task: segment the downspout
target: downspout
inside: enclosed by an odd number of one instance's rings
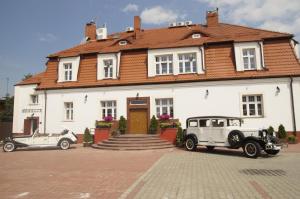
[[[44,110],[44,134],[46,134],[46,123],[47,109],[47,90],[45,90],[44,93],[45,100],[43,101],[45,101]]]
[[[296,128],[297,130],[296,126],[295,111],[294,99],[293,86],[293,77],[290,77],[290,95],[291,101],[292,117],[293,133],[296,137]]]

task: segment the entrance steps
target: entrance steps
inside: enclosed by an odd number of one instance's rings
[[[108,150],[146,150],[161,149],[172,148],[175,146],[174,145],[167,141],[160,139],[158,135],[152,135],[144,134],[132,135],[128,134],[126,135],[121,135],[114,137],[112,137],[97,144],[92,145],[93,148]]]

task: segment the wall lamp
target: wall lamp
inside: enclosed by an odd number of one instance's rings
[[[279,93],[280,91],[280,89],[277,85],[276,89],[276,93]]]
[[[206,91],[205,95],[208,96],[209,94],[209,90],[206,90]]]
[[[139,93],[137,93],[136,96],[136,98],[139,98]]]
[[[88,95],[86,94],[84,98],[84,103],[88,102],[87,101]]]

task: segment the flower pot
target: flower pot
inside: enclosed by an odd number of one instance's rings
[[[94,139],[94,143],[96,144],[104,140],[107,140],[109,137],[110,132],[110,128],[96,128],[95,130]]]
[[[167,141],[171,142],[172,144],[176,144],[176,137],[178,129],[176,128],[163,128],[162,130],[161,128],[160,138]]]
[[[89,147],[93,144],[91,142],[83,142],[83,147]]]

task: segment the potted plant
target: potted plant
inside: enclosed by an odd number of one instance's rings
[[[93,137],[90,132],[88,128],[86,128],[84,132],[83,141],[83,145],[84,147],[88,147],[92,145],[93,141]]]
[[[296,144],[297,143],[297,139],[295,135],[289,135],[287,138],[289,144]]]
[[[121,134],[125,134],[127,126],[126,121],[126,119],[122,116],[121,115],[119,122],[119,127],[118,128]]]
[[[178,128],[180,125],[180,123],[173,120],[170,120],[170,115],[166,114],[164,114],[159,117],[159,125],[161,130],[160,137],[160,138],[168,141],[174,144],[176,144],[176,137]]]
[[[179,147],[183,147],[184,143],[184,133],[182,128],[180,127],[179,127],[177,132],[176,139],[176,145]]]
[[[149,132],[149,134],[156,134],[157,132],[158,126],[158,122],[155,116],[153,115],[150,121]]]
[[[106,116],[103,121],[96,121],[96,126],[94,138],[94,143],[98,143],[109,138],[110,130],[112,126],[112,120],[113,120],[112,116]]]

